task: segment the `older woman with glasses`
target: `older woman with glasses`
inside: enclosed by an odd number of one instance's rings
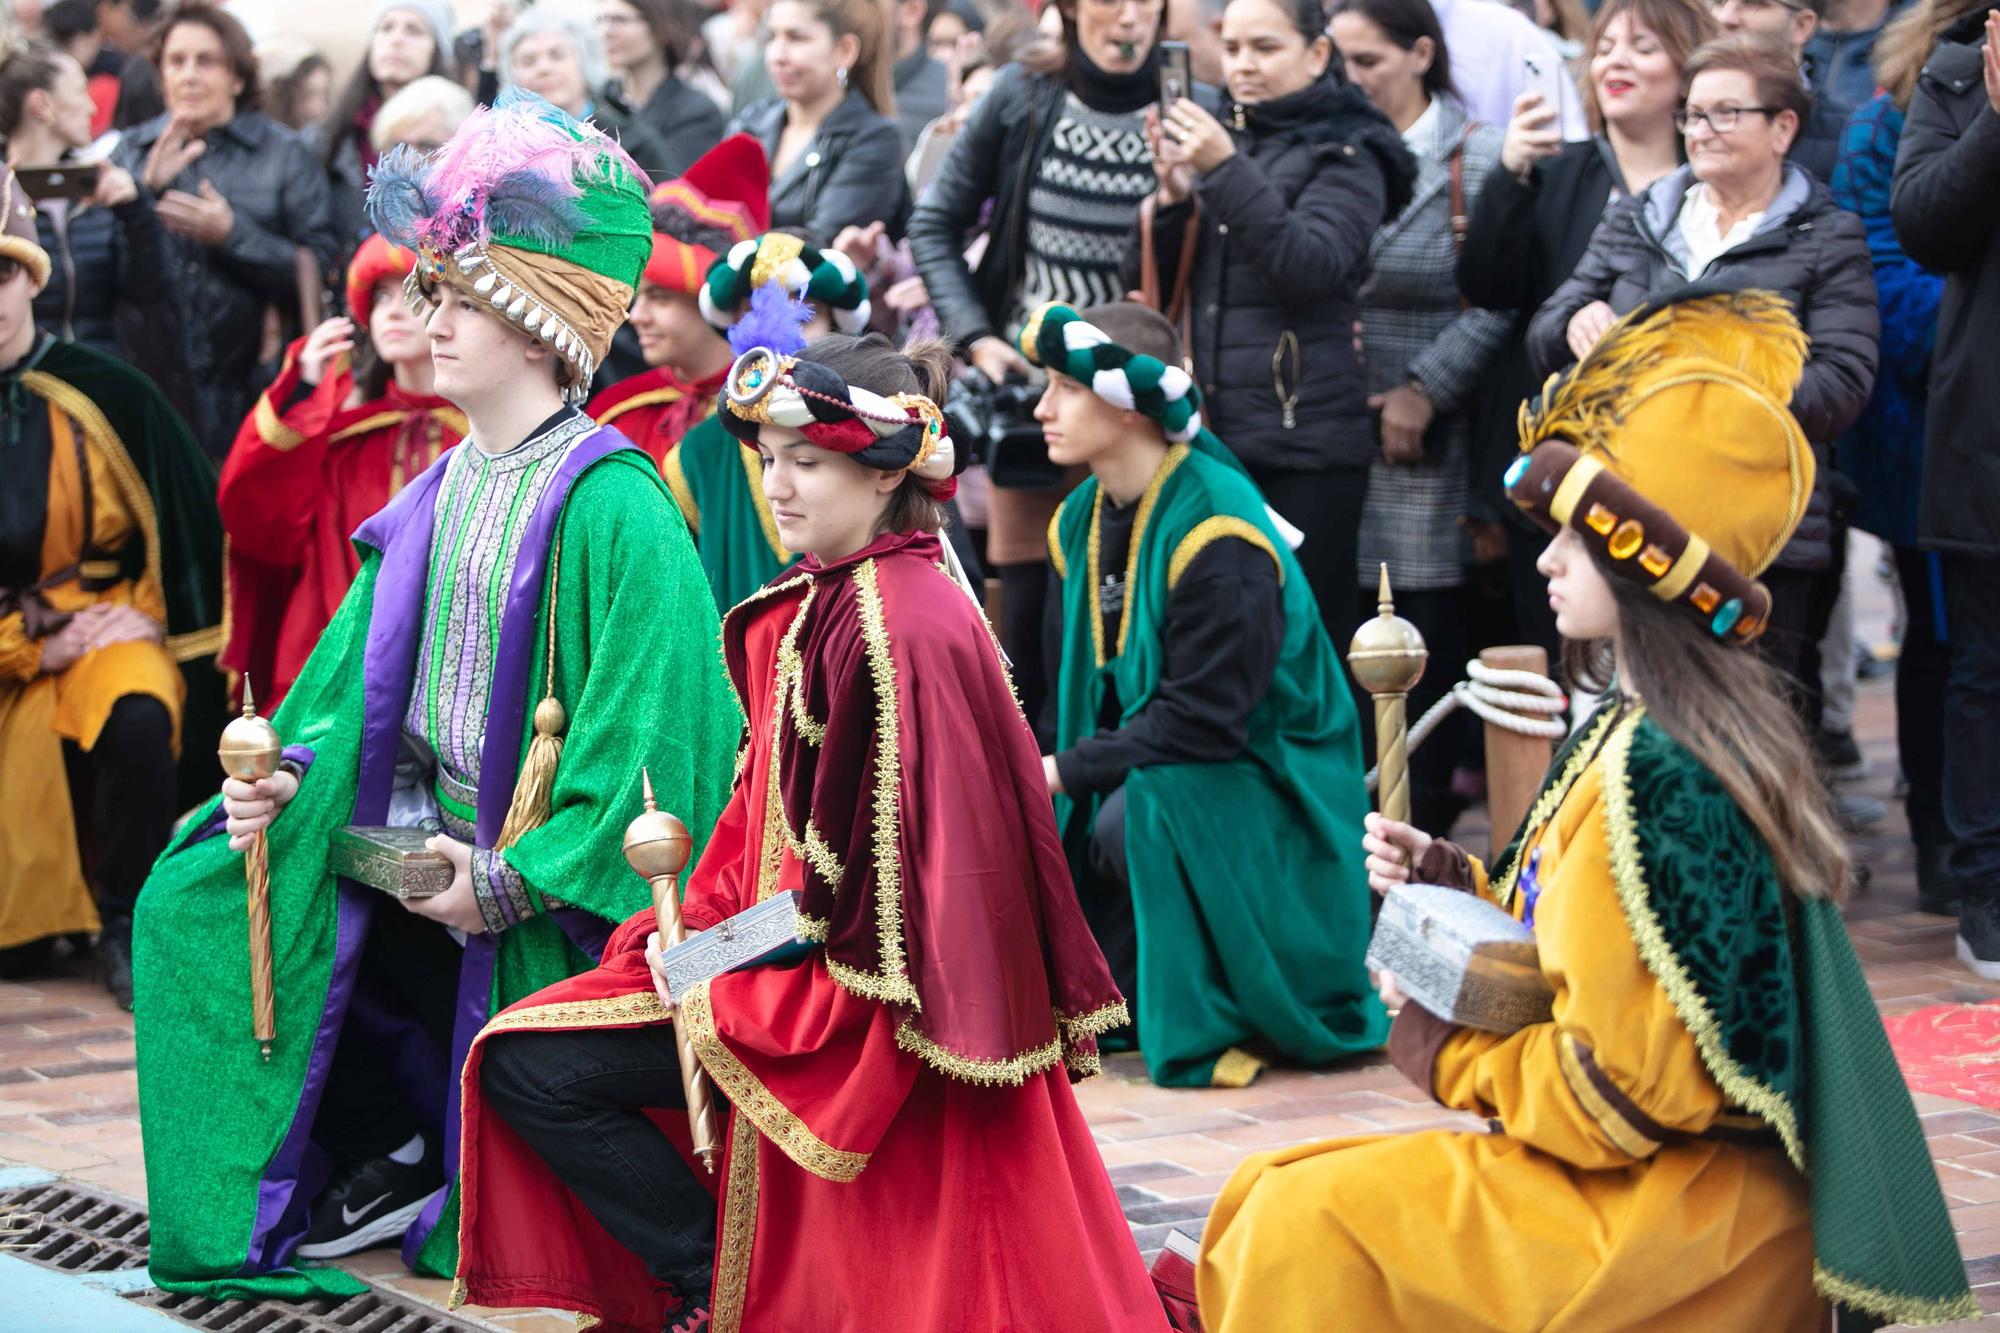
[[[1616,319],[1649,298],[1687,284],[1776,291],[1790,300],[1810,341],[1808,361],[1789,407],[1821,459],[1821,484],[1806,518],[1763,578],[1774,596],[1768,652],[1795,679],[1805,720],[1816,728],[1821,707],[1817,647],[1838,593],[1838,545],[1826,483],[1831,443],[1858,417],[1872,390],[1878,354],[1879,322],[1871,261],[1861,221],[1839,208],[1825,186],[1787,158],[1807,109],[1807,96],[1790,55],[1749,38],[1736,36],[1702,46],[1685,65],[1683,105],[1674,115],[1684,137],[1689,162],[1640,194],[1609,207],[1573,275],[1539,310],[1529,326],[1529,352],[1540,377],[1586,355]]]

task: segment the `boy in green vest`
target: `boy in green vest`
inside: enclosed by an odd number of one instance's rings
[[[1200,419],[1198,391],[1181,368],[1182,348],[1168,321],[1147,308],[1121,302],[1080,312],[1054,304],[1026,325],[1022,350],[1050,373],[1037,413],[1053,463],[1089,466],[1092,476],[1066,498],[1049,527],[1056,576],[1049,612],[1054,750],[1044,764],[1083,907],[1126,995],[1135,996],[1138,1036],[1152,1080],[1166,1086],[1244,1086],[1272,1061],[1315,1066],[1383,1044],[1388,1022],[1363,966],[1370,921],[1358,836],[1367,803],[1353,702],[1309,588],[1254,485]]]

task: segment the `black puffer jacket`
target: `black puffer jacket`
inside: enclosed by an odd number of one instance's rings
[[[192,424],[211,454],[225,453],[258,391],[258,360],[267,305],[296,313],[298,289],[297,252],[308,249],[323,267],[333,263],[335,243],[329,212],[328,176],[300,136],[256,111],[244,111],[204,136],[205,150],[170,186],[195,195],[206,180],[228,201],[235,215],[232,230],[223,243],[213,247],[178,237],[169,238],[179,299],[189,316],[184,322],[200,420]],[[140,177],[148,154],[166,128],[168,117],[163,115],[127,131],[114,160]]]
[[[1990,557],[2000,553],[2000,377],[1993,352],[2000,343],[2000,117],[1989,104],[1980,64],[1984,7],[1947,33],[1919,78],[1899,145],[1891,207],[1896,233],[1910,259],[1946,276],[1930,381],[1918,533],[1924,546]]]
[[[909,210],[902,141],[897,123],[878,114],[859,90],[851,90],[821,124],[809,146],[770,185],[770,212],[772,227],[802,230],[821,246],[830,246],[844,227],[884,222],[892,239],[901,240]],[[760,140],[773,163],[786,122],[787,105],[782,98],[769,98],[745,109],[730,131],[742,131]]]
[[[49,284],[33,300],[36,325],[58,337],[118,359],[128,359],[116,329],[121,307],[148,309],[168,305],[173,288],[173,275],[167,261],[168,236],[153,210],[152,200],[142,189],[139,197],[114,208],[70,207],[60,222],[46,207],[35,216],[39,241],[52,260]]]
[[[1802,431],[1818,452],[1823,473],[1829,473],[1830,443],[1854,422],[1871,395],[1878,357],[1879,318],[1872,262],[1860,219],[1836,206],[1827,188],[1796,167],[1789,167],[1779,193],[1754,234],[1717,258],[1699,277],[1702,286],[1776,291],[1790,300],[1810,341],[1809,357],[1790,405]],[[1643,194],[1609,206],[1573,275],[1555,291],[1530,322],[1528,344],[1538,377],[1553,373],[1574,361],[1566,340],[1571,317],[1592,301],[1603,300],[1622,315],[1649,298],[1689,284],[1684,248],[1675,229],[1680,209],[1694,176],[1685,165],[1657,182]],[[1827,486],[1819,486],[1808,515],[1776,563],[1792,569],[1824,569],[1831,559]]]
[[[1196,182],[1199,239],[1189,282],[1191,353],[1208,423],[1250,467],[1294,471],[1365,465],[1379,452],[1353,337],[1357,294],[1367,274],[1371,238],[1408,203],[1417,167],[1392,125],[1354,88],[1326,77],[1298,93],[1260,105],[1229,104],[1225,112],[1237,152]],[[1159,209],[1154,226],[1156,268],[1161,298],[1170,297],[1191,210],[1186,201]],[[1141,285],[1141,229],[1136,224],[1125,262],[1128,287]]]

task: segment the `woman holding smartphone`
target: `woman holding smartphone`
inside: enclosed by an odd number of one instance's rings
[[[35,200],[38,241],[54,259],[49,283],[33,300],[35,323],[60,337],[114,357],[130,360],[118,335],[116,318],[120,308],[165,306],[170,286],[165,234],[148,197],[128,172],[110,164],[75,164],[74,155],[90,143],[92,106],[84,71],[74,58],[48,42],[32,41],[0,58],[0,137],[5,139],[8,165],[22,176],[22,188]],[[83,191],[56,193],[46,187],[49,170],[59,168]]]
[[[1559,641],[1534,562],[1547,538],[1504,503],[1499,480],[1514,451],[1515,409],[1539,384],[1530,371],[1524,338],[1527,320],[1574,270],[1608,204],[1644,189],[1679,166],[1683,157],[1673,115],[1680,102],[1681,71],[1692,52],[1717,33],[1711,14],[1696,0],[1606,0],[1592,24],[1585,96],[1593,138],[1564,144],[1551,79],[1519,96],[1501,148],[1501,164],[1479,196],[1457,265],[1458,289],[1468,303],[1487,309],[1517,311],[1517,333],[1493,371],[1474,448],[1474,507],[1480,517],[1498,521],[1505,535],[1516,613],[1523,638],[1555,652]]]
[[[1344,637],[1359,617],[1354,571],[1357,534],[1376,443],[1353,327],[1375,229],[1394,219],[1410,198],[1417,166],[1392,126],[1356,87],[1336,80],[1319,0],[1231,0],[1222,21],[1226,124],[1186,95],[1149,114],[1148,127],[1158,184],[1153,215],[1136,226],[1127,247],[1126,286],[1142,287],[1144,232],[1151,227],[1159,291],[1171,294],[1188,245],[1196,248],[1188,272],[1188,346],[1211,426],[1244,463],[1272,506],[1306,534],[1296,553],[1331,633]]]

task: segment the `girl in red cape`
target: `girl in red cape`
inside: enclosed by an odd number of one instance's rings
[[[821,944],[799,965],[737,970],[670,996],[658,974],[650,912],[624,923],[597,970],[541,992],[494,1019],[464,1067],[460,1301],[579,1310],[610,1330],[800,1331],[1165,1333],[1168,1324],[1069,1085],[1098,1071],[1095,1034],[1126,1021],[1126,1010],[1078,907],[1051,813],[1037,749],[991,635],[938,536],[956,467],[941,410],[948,355],[940,343],[898,352],[879,336],[826,335],[795,358],[761,346],[739,358],[726,383],[723,422],[762,457],[764,489],[786,545],[806,558],[733,610],[723,623],[724,654],[749,726],[734,793],[685,889],[686,926],[704,930],[779,891],[800,890],[801,932]],[[715,1201],[685,1154],[687,1126],[671,1023],[682,1024],[730,1110]]]
[[[273,713],[337,610],[360,567],[350,535],[466,433],[464,413],[434,392],[433,365],[425,325],[406,307],[401,290],[411,257],[379,236],[371,236],[356,250],[345,283],[349,315],[328,319],[289,347],[279,373],[242,424],[222,471],[218,499],[228,546],[228,638],[219,664],[252,678],[262,711]]]

